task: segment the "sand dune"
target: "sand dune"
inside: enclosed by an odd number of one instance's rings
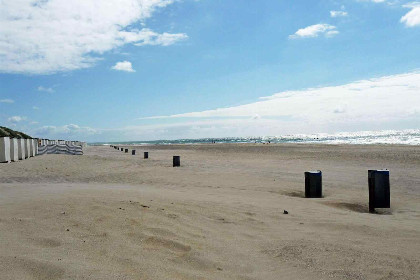
[[[420,147],[411,146],[295,145],[226,145],[181,145],[136,147],[137,155],[126,154],[107,147],[87,147],[83,156],[45,155],[14,163],[0,165],[0,279],[418,279],[420,270]],[[391,209],[380,210],[378,214],[368,214],[367,169],[388,168],[391,172]],[[324,199],[307,199],[303,198],[304,182],[303,171],[320,168],[323,172]],[[172,155],[181,155],[181,168],[172,168]],[[149,160],[142,159],[142,151],[149,151]]]

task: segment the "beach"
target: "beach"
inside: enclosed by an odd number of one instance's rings
[[[250,144],[201,144],[197,145],[171,145],[127,146],[130,153],[124,153],[108,146],[90,146],[83,149],[84,156],[52,155],[37,156],[23,161],[0,165],[0,279],[419,279],[420,268],[420,146],[398,145]],[[368,169],[390,169],[391,197],[391,209],[378,209],[377,215],[368,213]],[[323,170],[323,198],[309,199],[304,197],[304,172],[310,170]],[[172,168],[172,158],[175,154],[181,156],[181,167]],[[144,151],[149,152],[149,159],[143,159]],[[131,155],[131,149],[136,149],[136,155]]]

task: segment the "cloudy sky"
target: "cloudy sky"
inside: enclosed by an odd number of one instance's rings
[[[48,138],[75,139],[90,141],[117,141],[238,136],[256,136],[304,133],[420,128],[420,2],[400,0],[260,0],[37,0],[0,0],[0,125],[22,130],[33,136]]]

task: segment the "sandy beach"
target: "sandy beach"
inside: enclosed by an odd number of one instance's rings
[[[419,279],[420,269],[420,147],[390,145],[234,144],[176,145],[135,147],[137,154],[133,156],[106,146],[86,147],[83,156],[49,155],[35,157],[24,161],[0,165],[0,279]],[[378,214],[368,214],[368,194],[367,169],[390,169],[391,191],[391,209],[378,210]],[[304,199],[304,171],[315,169],[323,170],[324,199]],[[181,168],[172,168],[172,155],[181,155]],[[143,159],[143,151],[149,151],[149,159]]]

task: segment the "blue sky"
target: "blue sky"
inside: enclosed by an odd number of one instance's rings
[[[0,124],[19,129],[37,137],[108,141],[140,140],[209,137],[280,135],[284,134],[368,130],[420,128],[420,2],[391,0],[304,1],[300,0],[182,0],[111,0],[104,3],[98,0],[51,1],[4,0],[0,4]]]

